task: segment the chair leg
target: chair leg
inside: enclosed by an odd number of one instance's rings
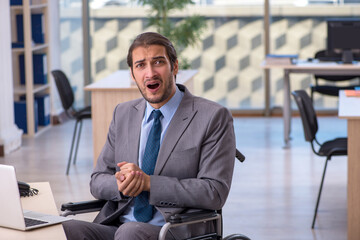
[[[70,165],[72,158],[73,149],[76,136],[77,131],[78,121],[76,121],[74,130],[73,135],[71,147],[69,155],[69,157],[67,166],[66,175],[70,174],[69,173]]]
[[[323,186],[325,175],[327,167],[327,164],[330,159],[330,157],[327,157],[326,161],[325,162],[324,170],[323,171],[322,178],[318,194],[317,201],[314,213],[312,225],[312,229],[314,229],[315,222],[317,214],[319,204],[320,200],[320,198]]]
[[[81,133],[82,129],[82,125],[83,123],[81,119],[80,122],[79,120],[80,125],[77,135],[77,140],[75,148],[74,158],[73,163],[75,166],[76,162],[78,149],[80,138]]]

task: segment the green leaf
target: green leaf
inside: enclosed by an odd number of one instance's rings
[[[204,17],[196,15],[185,18],[179,22],[175,22],[175,20],[169,18],[169,12],[177,10],[181,10],[190,4],[194,4],[193,0],[138,0],[137,2],[142,5],[150,7],[150,12],[148,16],[148,26],[152,26],[156,28],[158,33],[162,34],[170,39],[174,45],[179,55],[188,46],[195,46],[198,41],[200,40],[200,36],[206,26],[206,22]],[[189,62],[185,58],[181,57],[180,59],[185,62],[181,66],[184,68],[189,68],[190,66]]]

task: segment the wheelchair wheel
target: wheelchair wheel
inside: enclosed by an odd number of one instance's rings
[[[242,234],[233,234],[228,236],[224,238],[222,239],[224,240],[252,240],[246,236]]]

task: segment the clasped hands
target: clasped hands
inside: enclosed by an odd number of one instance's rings
[[[150,191],[150,176],[144,173],[136,164],[124,162],[121,162],[116,165],[120,167],[120,171],[119,171],[115,173],[115,177],[117,181],[118,189],[122,194],[126,196],[135,197],[139,195],[142,191]]]

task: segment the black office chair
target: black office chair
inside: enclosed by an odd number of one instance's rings
[[[307,93],[303,90],[299,90],[297,91],[293,91],[292,94],[298,107],[300,114],[302,122],[304,132],[305,140],[311,143],[312,151],[317,155],[326,157],[325,165],[323,171],[321,182],[318,194],[317,201],[313,217],[312,228],[314,228],[316,218],[325,175],[326,170],[328,161],[330,161],[332,156],[347,156],[347,138],[338,138],[324,142],[325,143],[320,144],[316,138],[316,134],[318,131],[318,124],[315,110],[313,106],[310,98]]]
[[[224,238],[222,237],[223,233],[222,220],[221,209],[216,211],[208,210],[202,210],[190,213],[180,214],[176,214],[170,217],[169,221],[163,226],[159,234],[159,240],[165,240],[166,235],[169,229],[183,225],[193,224],[198,223],[212,221],[216,221],[216,232],[208,234],[187,239],[188,240],[222,240],[250,240],[250,238],[242,234],[232,234]],[[93,200],[87,201],[74,203],[70,202],[65,204],[62,204],[61,209],[62,213],[61,216],[66,216],[92,212],[100,211],[101,209],[107,201],[105,200]],[[236,158],[241,162],[245,161],[245,156],[236,149]]]
[[[339,90],[342,90],[353,89],[357,86],[360,86],[360,76],[354,75],[349,76],[343,75],[345,76],[333,75],[314,75],[315,81],[315,85],[311,85],[310,87],[311,91],[311,100],[313,101],[314,97],[313,99],[314,92],[317,92],[324,95],[331,96],[336,96],[336,98],[339,94]],[[322,61],[336,61],[337,59],[341,60],[341,55],[332,54],[328,54],[325,50],[320,50],[322,51],[318,51],[315,55],[315,59],[318,59]],[[334,84],[337,82],[349,81],[358,78],[358,84],[353,85],[355,84],[344,86],[335,86]],[[322,79],[327,81],[330,83],[324,85],[320,84],[319,83],[319,79]]]
[[[60,70],[55,70],[51,72],[55,80],[56,85],[59,93],[63,108],[68,117],[76,120],[72,141],[67,167],[66,174],[68,176],[73,153],[74,153],[73,165],[74,163],[75,165],[77,154],[82,126],[82,121],[85,119],[91,119],[91,106],[88,106],[79,110],[76,110],[73,105],[74,103],[74,96],[72,88],[68,79],[64,72]],[[76,145],[74,150],[75,139],[76,141]],[[80,125],[79,129],[77,129],[79,123]]]

